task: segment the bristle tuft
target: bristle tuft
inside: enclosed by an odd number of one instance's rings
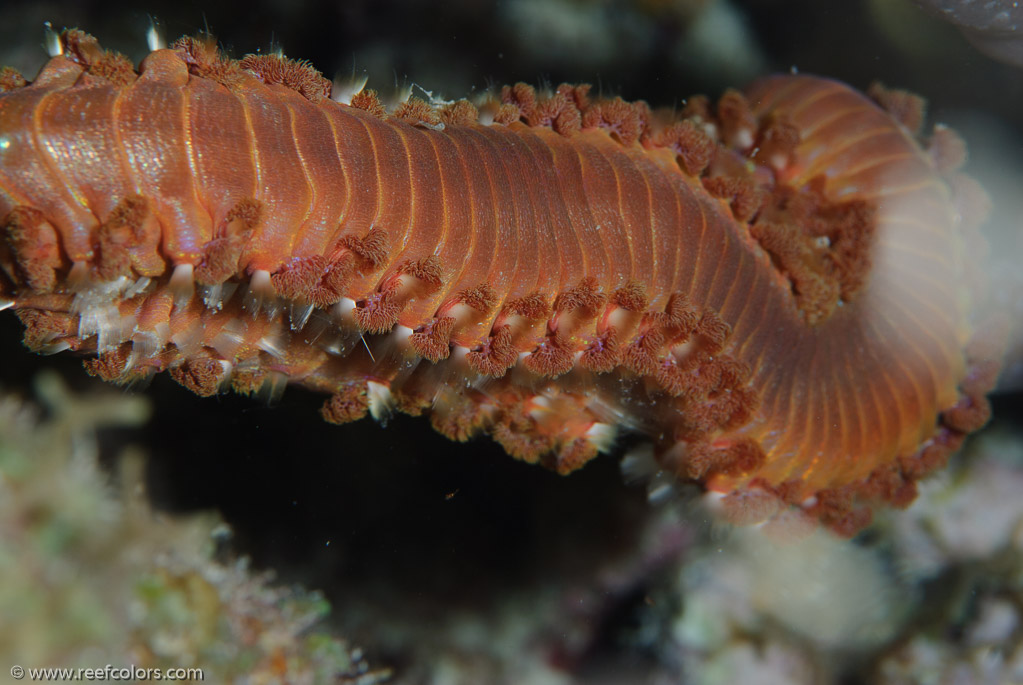
[[[307,62],[274,55],[257,55],[252,54],[244,56],[239,64],[240,68],[254,73],[266,85],[280,85],[293,90],[312,102],[316,103],[330,96],[332,83]]]

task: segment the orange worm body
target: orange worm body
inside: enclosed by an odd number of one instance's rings
[[[488,432],[514,456],[568,473],[607,447],[620,427],[647,435],[660,465],[719,494],[732,521],[764,521],[792,504],[844,533],[863,526],[873,501],[908,504],[918,480],[987,419],[986,394],[998,374],[996,335],[976,336],[968,315],[977,187],[956,171],[964,155],[959,138],[942,128],[925,150],[913,135],[913,99],[880,89],[875,95],[892,113],[838,82],[803,76],[774,77],[712,105],[694,98],[678,120],[622,100],[591,101],[585,87],[564,86],[545,96],[519,84],[479,109],[465,101],[436,106],[412,99],[388,114],[369,90],[342,104],[329,99],[331,85],[305,64],[267,55],[231,60],[192,38],[150,54],[137,69],[84,33],[65,32],[62,48],[30,85],[8,69],[0,74],[0,267],[0,295],[22,316],[30,348],[90,352],[89,371],[125,383],[165,370],[196,393],[270,391],[288,381],[330,393],[323,415],[336,423],[397,410],[430,414],[435,428],[456,440]]]

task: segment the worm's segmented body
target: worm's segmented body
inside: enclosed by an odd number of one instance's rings
[[[0,78],[0,217],[3,221],[0,291],[24,319],[30,347],[88,351],[90,371],[123,382],[164,369],[200,395],[231,385],[243,393],[293,382],[331,393],[323,414],[338,423],[386,411],[429,412],[436,428],[456,440],[487,431],[516,457],[570,472],[607,446],[619,426],[647,434],[662,466],[720,493],[733,520],[760,520],[796,503],[840,530],[853,531],[866,520],[859,502],[912,500],[914,482],[987,418],[984,396],[998,371],[994,346],[970,341],[966,255],[976,218],[966,209],[972,185],[954,171],[963,158],[958,138],[942,129],[925,152],[907,129],[913,99],[892,91],[875,93],[902,121],[840,83],[804,76],[775,77],[711,105],[695,98],[678,122],[622,100],[591,101],[585,87],[564,86],[544,97],[519,84],[481,110],[464,101],[438,108],[413,99],[388,114],[369,90],[342,104],[329,99],[331,85],[305,64],[268,56],[231,60],[193,39],[150,54],[136,70],[80,32],[67,32],[59,55],[28,85],[8,70]]]

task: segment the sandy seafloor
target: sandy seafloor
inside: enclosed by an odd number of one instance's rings
[[[886,516],[851,543],[816,535],[801,544],[781,545],[752,531],[730,532],[675,500],[651,506],[644,487],[624,484],[617,463],[630,441],[567,479],[512,460],[487,439],[454,445],[432,432],[426,421],[403,417],[336,428],[320,421],[319,397],[291,388],[274,407],[231,395],[202,400],[162,377],[141,393],[152,417],[98,433],[96,452],[109,478],[124,483],[122,455],[129,445],[145,467],[140,481],[168,526],[193,526],[195,513],[219,512],[233,533],[217,532],[218,561],[249,557],[253,568],[275,572],[279,585],[321,590],[334,608],[318,625],[364,650],[341,681],[370,683],[389,671],[395,683],[1023,683],[1023,348],[1017,338],[991,423],[909,511]],[[760,74],[789,69],[828,75],[864,88],[875,79],[927,96],[932,120],[956,126],[971,145],[970,172],[985,183],[996,203],[990,230],[995,301],[1016,323],[1021,319],[1023,238],[1023,73],[977,53],[955,30],[920,13],[905,0],[837,3],[748,0],[744,2],[513,0],[502,2],[253,2],[239,9],[195,2],[9,2],[0,7],[0,61],[32,74],[43,61],[42,21],[83,28],[136,59],[144,55],[149,16],[157,16],[169,37],[209,27],[236,55],[281,46],[287,55],[310,60],[329,75],[369,69],[371,86],[385,93],[408,82],[452,99],[501,83],[586,81],[606,92],[669,107],[693,92],[716,94]],[[51,370],[79,397],[109,397],[113,408],[124,396],[87,376],[70,356],[36,357],[21,348],[17,319],[0,313],[0,391],[39,402],[32,380]],[[34,656],[74,667],[83,654],[129,662],[143,652],[118,655],[124,643],[71,650],[67,640],[97,641],[114,630],[66,637],[59,603],[30,625],[38,640],[0,628],[0,660],[16,662],[31,643]],[[32,595],[17,582],[119,583],[125,567],[104,566],[105,555],[76,562],[72,577],[29,568],[19,550],[32,526],[20,519],[0,521],[0,561],[22,572],[0,575],[0,599]],[[62,454],[59,426],[96,424],[54,409],[41,424],[21,423],[47,435],[40,444],[20,432],[0,446],[45,444]],[[223,671],[239,682],[302,682],[329,682],[323,671],[275,669],[258,660],[259,677],[245,677],[241,666]],[[176,536],[142,527],[124,535],[122,546],[155,564],[176,568],[147,536]],[[200,644],[184,647],[164,639],[144,653],[164,663],[183,658],[216,660]],[[247,581],[211,580],[208,557],[193,551],[190,561],[219,592],[238,594]],[[234,617],[236,604],[222,598],[219,611]],[[109,620],[141,621],[137,610]],[[311,658],[289,642],[293,659]]]

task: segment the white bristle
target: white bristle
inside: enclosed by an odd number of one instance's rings
[[[125,316],[120,316],[118,338],[117,344],[123,343],[130,340],[136,328],[137,322],[136,316],[133,313]]]
[[[337,77],[333,80],[332,99],[342,104],[350,105],[353,97],[362,91],[365,87],[368,81],[368,74],[358,76],[353,73],[351,77],[344,79]]]
[[[236,319],[231,319],[221,330],[210,344],[220,355],[226,358],[234,358],[238,350],[244,342],[244,326]]]
[[[733,143],[736,148],[743,150],[751,148],[754,142],[754,134],[752,130],[744,128],[736,131]]]
[[[195,322],[192,326],[171,336],[170,340],[177,347],[181,357],[189,357],[200,354],[201,349],[203,332],[204,330],[201,323]]]
[[[644,432],[648,426],[645,422],[642,406],[637,406],[634,411],[629,411],[620,403],[603,397],[595,392],[586,398],[586,407],[601,422],[616,426],[619,432]]]
[[[139,391],[143,390],[148,387],[157,373],[157,367],[153,366],[143,366],[134,368],[130,378],[122,378],[127,389]]]
[[[391,391],[386,385],[373,381],[367,381],[367,395],[370,413],[372,417],[380,423],[385,424],[391,414],[393,403],[393,397]]]
[[[445,383],[441,383],[437,387],[432,399],[431,404],[434,411],[439,411],[443,412],[447,408],[454,402],[457,395],[456,391],[449,385]]]
[[[535,419],[539,420],[549,413],[552,405],[551,401],[547,397],[537,396],[532,399],[532,406],[528,412],[528,415]]]
[[[280,340],[268,336],[264,336],[257,341],[256,345],[258,348],[279,359],[283,359],[285,352]]]
[[[194,270],[193,265],[189,264],[178,264],[174,269],[168,285],[174,297],[174,304],[175,308],[180,308],[186,306],[194,294],[195,286],[193,274]]]
[[[14,300],[5,298],[0,298],[0,311],[5,310],[14,306],[15,302]]]
[[[398,341],[402,342],[408,340],[414,333],[413,329],[407,327],[397,323],[392,330],[391,335]]]
[[[289,314],[291,330],[296,331],[300,331],[304,329],[314,309],[314,304],[309,304],[291,303],[289,307]]]
[[[139,359],[131,352],[126,359],[124,367],[121,372],[119,376],[122,380],[127,378],[130,374],[129,373],[136,365]]]
[[[613,445],[616,434],[616,430],[614,426],[606,423],[596,422],[586,431],[585,438],[601,453],[605,453],[609,451]]]
[[[397,87],[391,97],[384,101],[385,109],[388,113],[392,113],[409,100],[412,93],[412,85],[404,85],[406,86]]]
[[[627,453],[620,463],[620,469],[626,482],[633,483],[646,482],[648,501],[654,504],[658,504],[679,495],[679,480],[671,473],[661,468],[656,459],[653,446],[649,443],[638,446]]]
[[[36,351],[41,354],[46,355],[53,355],[67,350],[71,347],[70,343],[65,340],[49,343],[39,347]]]
[[[132,284],[127,277],[121,277],[111,281],[92,283],[75,294],[70,307],[70,312],[79,314],[78,336],[84,339],[95,335],[97,339],[97,353],[101,354],[115,348],[130,337],[135,325],[135,316],[122,317],[117,303]]]
[[[631,450],[621,459],[620,469],[626,482],[635,483],[652,478],[660,469],[654,456],[653,446],[649,444],[642,444]]]
[[[477,121],[482,126],[490,126],[494,124],[494,118],[497,111],[487,108],[489,109],[480,109]]]
[[[93,282],[75,294],[71,307],[71,312],[83,312],[91,307],[104,304],[109,305],[121,299],[132,282],[126,277],[122,276],[111,281]]]
[[[357,342],[360,335],[359,328],[355,315],[356,304],[354,300],[344,297],[329,310],[329,317],[336,328],[342,333],[343,337],[348,338],[355,334],[354,340]]]
[[[146,33],[147,44],[150,51],[153,51],[165,49],[167,46],[166,40],[160,28],[158,22],[154,19],[150,17],[150,25]]]
[[[125,289],[124,294],[124,299],[131,299],[144,293],[152,284],[152,279],[145,277],[140,277],[132,284]]]
[[[318,344],[323,350],[332,355],[340,357],[345,357],[352,351],[359,342],[361,337],[356,329],[352,328],[348,329],[347,328],[336,329],[325,334],[319,339]]]
[[[674,481],[669,481],[659,475],[650,481],[647,492],[647,498],[650,503],[655,504],[659,504],[672,498],[678,494],[675,485]]]
[[[413,88],[412,84],[407,84],[396,90],[395,97],[395,101],[399,104],[407,102],[411,96]]]
[[[451,105],[455,103],[455,100],[449,100],[442,97],[438,94],[435,94],[433,90],[428,90],[419,85],[420,84],[412,83],[413,87],[421,91],[425,97],[425,100],[435,107],[441,107]]]
[[[126,333],[134,328],[134,317],[121,317],[118,309],[115,305],[98,306],[89,307],[80,315],[78,336],[85,339],[93,335],[97,337],[97,354],[102,354],[116,348],[120,343],[126,339]]]
[[[344,317],[350,314],[356,307],[356,302],[350,298],[344,297],[335,304],[332,311],[339,317]]]
[[[270,372],[265,379],[257,392],[257,396],[265,402],[269,404],[277,403],[282,397],[287,384],[288,378],[286,374],[279,372]]]
[[[59,56],[63,53],[63,48],[60,36],[52,27],[49,21],[44,23],[45,29],[44,34],[45,48],[48,54],[51,58]]]
[[[243,302],[243,308],[250,312],[255,319],[261,311],[266,313],[267,317],[272,319],[276,316],[278,307],[277,300],[269,272],[265,270],[256,270],[251,274],[248,291]]]
[[[218,311],[222,309],[224,302],[224,284],[216,284],[209,286],[200,286],[199,290],[200,296],[205,306],[209,309],[213,309]]]
[[[226,282],[219,284],[199,287],[199,294],[207,308],[217,310],[221,310],[226,302],[230,300],[236,290],[239,284],[231,282]]]
[[[704,505],[714,512],[720,513],[722,507],[721,502],[725,498],[725,493],[717,492],[718,491],[708,490],[702,494],[702,498],[704,501]]]
[[[219,360],[222,370],[221,378],[218,387],[218,393],[223,393],[230,390],[231,382],[231,373],[233,369],[233,364],[226,360]]]
[[[162,350],[166,343],[166,339],[156,331],[136,330],[132,336],[131,340],[132,344],[132,352],[130,358],[133,360],[143,360],[150,359]]]

